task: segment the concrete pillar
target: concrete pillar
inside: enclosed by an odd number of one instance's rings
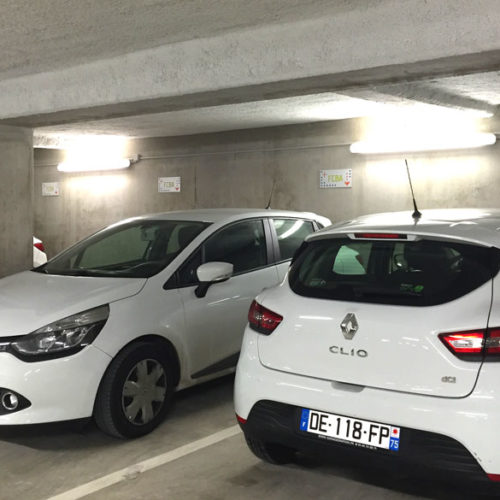
[[[0,126],[0,277],[31,268],[33,264],[33,148],[32,130],[23,128]]]

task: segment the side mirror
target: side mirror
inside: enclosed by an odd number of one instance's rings
[[[209,262],[199,266],[196,271],[200,284],[195,290],[195,295],[199,298],[206,296],[208,289],[212,284],[227,281],[232,276],[233,270],[233,264],[222,262]]]

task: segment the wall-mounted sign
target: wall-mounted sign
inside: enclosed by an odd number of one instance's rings
[[[320,188],[352,188],[352,169],[345,169],[343,170],[320,170]]]
[[[181,188],[181,177],[158,177],[158,192],[163,193],[171,193],[180,192]]]
[[[46,183],[42,183],[42,196],[59,196],[60,193],[59,184],[58,182],[44,182]]]

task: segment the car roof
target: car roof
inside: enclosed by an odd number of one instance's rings
[[[335,237],[345,234],[361,232],[388,232],[402,234],[413,234],[441,238],[462,240],[485,246],[493,246],[500,247],[500,209],[458,209],[421,210],[422,216],[417,219],[413,219],[411,211],[383,213],[361,216],[351,220],[337,223],[319,232],[309,236],[307,240]]]
[[[212,223],[223,223],[244,218],[261,217],[292,217],[312,219],[319,221],[324,225],[330,225],[331,221],[324,217],[311,212],[288,211],[284,210],[245,208],[218,208],[214,209],[198,209],[150,214],[133,218],[133,220],[173,220],[200,221]]]

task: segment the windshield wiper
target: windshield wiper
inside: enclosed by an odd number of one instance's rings
[[[102,273],[101,271],[90,269],[66,269],[46,270],[46,269],[42,271],[47,274],[55,275],[84,277],[91,276],[95,276]]]

